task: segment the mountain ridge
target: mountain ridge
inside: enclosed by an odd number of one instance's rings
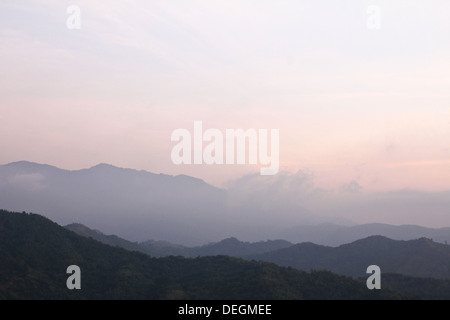
[[[284,266],[291,267],[301,270],[328,270],[340,274],[356,277],[363,276],[368,265],[377,265],[381,268],[382,272],[399,274],[418,277],[426,277],[450,279],[450,246],[434,242],[430,239],[424,238],[406,241],[402,240],[394,240],[381,236],[371,236],[337,247],[330,247],[300,243],[287,248],[263,254],[250,256],[245,258],[271,262]]]
[[[109,245],[122,247],[126,249],[145,253],[155,257],[175,256],[194,257],[223,255],[227,255],[235,257],[244,257],[250,254],[255,254],[267,252],[277,249],[285,248],[294,244],[283,240],[270,240],[255,242],[243,242],[234,237],[227,238],[220,241],[199,246],[193,247],[189,247],[164,241],[153,240],[149,240],[142,242],[132,242],[113,235],[106,235],[97,230],[93,230],[88,227],[81,224],[74,223],[63,227],[85,237],[90,237],[96,240]]]
[[[397,299],[404,296],[392,290],[367,290],[364,282],[328,272],[317,272],[307,273],[262,262],[249,261],[223,256],[188,259],[180,257],[152,258],[143,254],[109,246],[92,239],[82,237],[50,220],[40,215],[5,211],[0,209],[0,274],[0,299],[177,299],[212,299],[216,300],[245,299],[267,300],[286,299]],[[66,286],[67,275],[66,270],[69,265],[78,265],[81,271],[82,290],[68,290]]]
[[[146,239],[148,234],[156,234],[161,240],[166,235],[173,235],[173,240],[189,243],[194,243],[218,233],[226,223],[221,217],[225,217],[224,204],[226,200],[225,191],[210,185],[200,179],[182,175],[174,176],[153,173],[148,171],[116,167],[108,164],[99,164],[88,169],[66,170],[44,164],[21,161],[0,166],[0,201],[2,208],[14,211],[25,211],[42,212],[51,219],[61,224],[68,224],[75,221],[133,240]],[[212,228],[206,228],[198,232],[189,231],[202,222],[209,224]],[[210,211],[213,207],[218,208],[213,216]]]
[[[336,247],[323,246],[309,242],[295,244],[282,240],[271,240],[252,243],[240,241],[234,237],[224,239],[216,243],[212,243],[197,247],[190,247],[169,243],[158,244],[158,241],[147,241],[143,243],[133,243],[137,248],[132,249],[158,257],[176,255],[187,257],[226,255],[252,260],[271,262],[283,266],[296,268],[303,271],[318,270],[327,270],[340,274],[357,278],[364,275],[366,266],[374,264],[379,265],[383,272],[395,273],[414,276],[450,279],[450,246],[434,242],[430,239],[424,238],[405,241],[389,239],[383,236],[375,235]],[[118,241],[104,242],[126,248],[132,248],[131,244],[121,245]],[[103,238],[96,233],[93,238],[103,242]],[[78,234],[86,236],[92,235],[92,232],[81,232]]]
[[[397,240],[407,240],[423,237],[427,237],[439,242],[450,242],[450,228],[429,228],[412,225],[397,226],[377,223],[348,226],[342,226],[330,223],[298,225],[279,218],[282,214],[274,215],[272,210],[265,211],[261,208],[248,206],[236,206],[228,190],[217,188],[200,179],[183,175],[174,176],[154,173],[148,171],[117,167],[103,162],[90,168],[70,171],[48,165],[25,161],[0,165],[0,201],[2,208],[14,211],[31,211],[45,214],[49,218],[63,225],[76,221],[109,234],[113,234],[132,241],[143,241],[153,238],[174,243],[181,243],[188,246],[197,246],[234,236],[247,241],[257,241],[261,239],[284,239],[292,243],[311,242],[322,245],[337,246],[369,236],[378,234]],[[300,216],[299,222],[304,212],[295,214],[296,219]]]

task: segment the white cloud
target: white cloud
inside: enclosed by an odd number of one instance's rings
[[[230,200],[235,206],[243,206],[250,212],[271,212],[273,218],[288,224],[301,224],[297,221],[309,223],[315,223],[328,221],[351,221],[355,223],[369,223],[376,222],[400,225],[405,224],[414,224],[432,227],[450,226],[450,191],[432,192],[405,189],[401,190],[384,192],[364,192],[358,182],[353,180],[336,190],[324,190],[316,186],[312,175],[300,171],[295,174],[283,172],[278,175],[269,177],[261,177],[256,174],[245,176],[229,183],[228,189]]]

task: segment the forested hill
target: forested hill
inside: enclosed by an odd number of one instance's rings
[[[296,268],[303,271],[318,270],[328,270],[340,274],[355,277],[365,276],[366,266],[374,264],[378,265],[384,273],[396,273],[411,276],[450,279],[450,246],[424,238],[405,241],[394,240],[379,236],[372,236],[337,247],[330,247],[309,243],[293,244],[283,240],[263,241],[253,243],[243,242],[235,238],[225,239],[219,242],[197,247],[187,247],[160,241],[147,241],[143,243],[130,242],[114,235],[105,235],[99,231],[93,230],[83,225],[71,224],[67,228],[86,237],[91,237],[101,242],[134,251],[140,251],[155,257],[178,255],[188,257],[226,255],[252,260],[272,262],[282,266]]]
[[[236,258],[221,256],[190,259],[180,257],[152,258],[144,254],[106,245],[92,239],[82,237],[39,215],[22,213],[13,213],[0,210],[0,299],[380,299],[388,299],[401,297],[397,293],[387,290],[368,290],[364,282],[327,272],[316,272],[308,273],[263,262],[247,261]],[[78,265],[81,270],[81,290],[68,290],[66,286],[67,277],[66,270],[69,265]]]
[[[284,266],[288,266],[307,271],[312,269],[321,270],[329,270],[336,273],[355,277],[362,276],[365,272],[364,267],[373,264],[378,265],[384,273],[395,273],[412,276],[450,279],[450,246],[448,245],[434,242],[430,239],[423,238],[414,240],[404,241],[393,240],[380,236],[373,236],[334,248],[308,243],[304,243],[262,254],[249,256],[248,259],[262,260]]]

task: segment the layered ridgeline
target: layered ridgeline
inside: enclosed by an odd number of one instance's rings
[[[144,242],[132,242],[119,237],[115,235],[105,235],[100,231],[91,229],[81,224],[72,223],[64,227],[80,235],[97,240],[101,242],[109,245],[121,247],[129,250],[143,252],[155,257],[175,256],[194,257],[205,256],[226,255],[236,257],[242,257],[270,252],[275,250],[287,248],[294,244],[284,240],[272,240],[256,242],[242,242],[235,238],[228,238],[216,243],[212,243],[201,246],[189,247],[164,241],[148,240]]]
[[[293,243],[306,242],[334,246],[347,243],[373,235],[379,235],[398,240],[408,240],[426,237],[438,242],[450,242],[450,228],[433,229],[416,226],[393,226],[381,224],[371,224],[351,226],[340,226],[328,223],[317,224],[318,222],[333,221],[328,218],[321,218],[299,206],[287,207],[282,203],[260,204],[250,196],[243,197],[238,191],[218,189],[196,178],[181,175],[173,176],[129,169],[125,169],[103,164],[87,169],[71,171],[59,169],[55,167],[22,161],[0,166],[0,200],[1,208],[13,211],[30,211],[39,213],[62,225],[77,222],[110,234],[114,234],[135,241],[144,241],[150,239],[158,239],[190,246],[196,246],[234,236],[249,241],[257,241],[261,239],[284,239]],[[250,203],[242,202],[236,196],[245,198]]]
[[[263,262],[247,261],[236,258],[221,256],[190,259],[179,257],[153,258],[138,252],[133,252],[103,244],[95,240],[80,236],[39,215],[0,211],[0,299],[353,299],[398,298],[402,295],[389,290],[368,290],[365,282],[327,272],[316,272],[308,273]],[[69,290],[66,286],[67,277],[66,270],[69,265],[78,265],[81,269],[81,290]]]
[[[30,211],[40,213],[60,224],[79,222],[109,233],[117,234],[128,239],[148,239],[150,234],[159,239],[163,239],[167,235],[172,235],[171,241],[186,243],[194,243],[213,236],[214,232],[220,232],[226,222],[220,218],[226,216],[223,211],[225,198],[225,190],[218,189],[198,179],[186,176],[173,176],[129,169],[118,168],[107,164],[101,164],[91,168],[73,171],[64,170],[51,166],[22,161],[0,166],[0,197],[1,209],[13,211]],[[198,231],[198,225],[209,226]]]
[[[249,256],[248,258],[275,263],[282,266],[288,266],[303,270],[329,270],[340,274],[358,277],[363,275],[364,266],[375,264],[379,266],[383,272],[422,277],[429,277],[445,279],[450,279],[450,245],[437,243],[427,238],[405,241],[392,240],[381,236],[372,236],[338,247],[330,247],[322,246],[311,243],[302,243],[286,248],[261,254]]]
[[[70,224],[67,228],[81,235],[95,239],[103,243],[145,253],[155,257],[172,256],[170,255],[189,257],[225,255],[252,260],[272,262],[282,266],[293,267],[303,271],[318,270],[329,270],[336,273],[356,277],[363,276],[367,266],[374,264],[379,265],[384,273],[396,273],[413,276],[450,279],[450,245],[440,244],[426,238],[406,241],[393,240],[380,236],[373,236],[336,247],[330,247],[307,243],[293,244],[287,241],[282,240],[262,241],[253,243],[240,241],[235,238],[228,238],[219,242],[196,247],[187,247],[162,241],[131,242],[113,235],[105,235],[99,231],[92,230],[85,226],[77,224]]]
[[[376,260],[382,268],[382,286],[402,293],[404,297],[415,299],[450,299],[450,280],[448,276],[448,269],[450,265],[448,259],[448,247],[425,238],[409,241],[395,241],[379,236],[375,236],[364,239],[336,248],[327,247],[306,243],[295,245],[284,240],[264,241],[253,243],[239,241],[235,238],[229,238],[219,242],[197,247],[187,247],[162,241],[148,241],[141,243],[131,242],[113,235],[107,235],[79,224],[72,224],[65,227],[85,237],[89,237],[110,245],[143,252],[158,257],[164,256],[177,255],[188,257],[226,255],[251,259],[271,261],[280,265],[289,266],[308,271],[313,269],[318,270],[328,269],[355,277],[361,276],[361,271],[367,265]],[[405,274],[417,275],[415,277],[405,275]],[[359,280],[365,280],[366,275]],[[434,279],[442,277],[447,279]]]

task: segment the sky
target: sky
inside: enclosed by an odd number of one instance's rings
[[[315,188],[337,192],[348,191],[369,194],[407,190],[439,193],[450,189],[450,2],[446,0],[415,0],[271,1],[265,0],[193,1],[96,1],[2,0],[0,6],[0,164],[23,160],[45,163],[72,170],[90,167],[100,163],[160,173],[191,175],[219,187],[228,187],[241,179],[259,172],[260,165],[175,165],[171,160],[172,132],[181,127],[193,132],[194,121],[202,121],[204,129],[279,129],[280,172],[283,176],[294,176],[300,172],[313,177]],[[80,29],[69,29],[67,22],[74,14],[66,11],[71,4],[80,8]]]

